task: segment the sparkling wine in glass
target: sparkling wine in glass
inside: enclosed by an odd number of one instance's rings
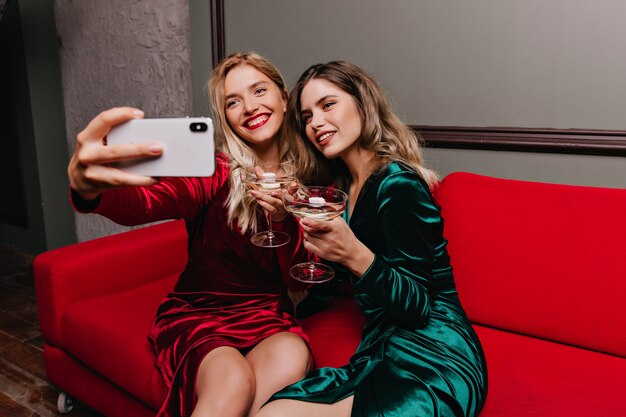
[[[284,205],[287,211],[299,218],[308,218],[318,220],[331,220],[339,216],[345,211],[348,198],[347,194],[340,190],[332,187],[312,186],[295,185],[289,187],[282,195]],[[331,267],[311,260],[311,255],[309,251],[308,256],[308,262],[294,265],[290,270],[290,275],[296,280],[308,283],[320,283],[328,281],[334,277],[335,273]]]
[[[295,169],[292,165],[284,163],[278,164],[269,164],[259,163],[254,169],[243,170],[242,180],[243,184],[249,189],[269,194],[283,189],[289,185],[295,183]],[[272,220],[270,215],[266,215],[269,230],[258,232],[251,237],[251,241],[255,246],[270,248],[282,246],[286,244],[290,241],[290,236],[286,233],[272,230]]]

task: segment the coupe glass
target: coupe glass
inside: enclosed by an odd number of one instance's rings
[[[294,185],[289,187],[282,195],[284,205],[286,210],[298,218],[308,218],[318,220],[330,220],[339,216],[345,211],[348,198],[346,193],[338,189],[330,187]],[[290,275],[295,279],[302,282],[311,283],[321,283],[331,280],[335,274],[334,270],[328,266],[311,260],[311,254],[309,251],[308,256],[308,262],[294,265],[290,270]]]
[[[292,165],[284,163],[278,164],[266,164],[260,163],[253,169],[244,170],[242,174],[242,182],[248,189],[258,191],[269,194],[283,189],[289,185],[295,182],[295,169]],[[282,246],[286,244],[290,241],[290,236],[286,233],[278,231],[273,231],[271,216],[266,214],[268,225],[268,230],[259,232],[255,234],[251,237],[251,241],[255,246],[270,248]]]

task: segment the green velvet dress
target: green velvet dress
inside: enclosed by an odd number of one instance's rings
[[[348,364],[339,368],[322,368],[312,371],[301,381],[291,385],[274,395],[272,399],[291,399],[321,403],[333,403],[354,394],[352,416],[443,417],[477,416],[485,402],[487,390],[487,376],[485,358],[479,341],[459,302],[443,234],[443,222],[438,208],[425,182],[416,174],[402,165],[394,162],[369,177],[364,185],[348,223],[358,239],[374,252],[376,259],[361,278],[355,277],[339,265],[335,265],[338,277],[334,280],[351,279],[356,300],[366,317],[360,345]],[[321,301],[328,297],[323,283],[311,292]]]

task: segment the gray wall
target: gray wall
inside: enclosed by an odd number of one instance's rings
[[[387,88],[411,124],[478,126],[510,126],[603,129],[626,129],[623,106],[626,95],[626,49],[622,47],[626,37],[626,26],[622,23],[626,12],[626,2],[619,0],[565,0],[555,1],[533,0],[447,0],[358,0],[291,0],[229,0],[225,2],[227,51],[258,49],[270,56],[280,65],[289,81],[293,81],[309,64],[332,59],[347,59],[365,67]]]
[[[398,112],[407,123],[420,125],[528,127],[602,129],[626,129],[624,106],[626,99],[626,50],[622,46],[626,38],[626,26],[622,24],[626,11],[626,2],[615,0],[588,1],[496,0],[391,0],[383,2],[376,0],[320,0],[264,1],[228,0],[225,4],[226,52],[255,50],[267,56],[277,64],[290,85],[312,63],[334,59],[345,59],[357,63],[373,74],[388,92]],[[504,177],[601,186],[626,187],[626,163],[625,158],[569,155],[437,149],[428,149],[425,156],[440,174],[462,170]]]
[[[189,2],[185,0],[153,0],[149,1],[107,0],[56,0],[56,21],[58,33],[62,45],[60,50],[67,131],[67,147],[73,151],[76,136],[89,120],[101,111],[112,106],[127,105],[137,107],[145,111],[147,117],[168,117],[191,115],[193,102],[191,80],[189,17]],[[76,227],[78,240],[82,241],[128,229],[97,215],[76,214]]]
[[[497,0],[391,0],[384,2],[376,0],[229,0],[225,2],[226,52],[255,50],[271,58],[281,69],[290,85],[309,64],[332,59],[349,59],[371,72],[388,92],[399,114],[410,124],[468,126],[626,129],[623,106],[626,96],[626,51],[622,46],[626,33],[621,21],[626,12],[626,4],[620,0],[585,1]],[[142,108],[148,117],[208,114],[204,85],[210,69],[210,21],[208,0],[106,0],[55,0],[56,28],[61,46],[57,50],[51,0],[20,0],[20,6],[29,11],[25,20],[28,72],[33,113],[32,141],[20,145],[29,155],[29,204],[36,215],[31,232],[0,229],[2,240],[12,234],[50,249],[74,240],[73,218],[66,199],[67,183],[65,168],[77,133],[98,111],[114,105],[130,105]],[[441,174],[462,170],[504,177],[573,184],[626,187],[625,158],[573,155],[440,149],[426,149],[426,160]],[[124,230],[98,215],[77,215],[75,231],[80,241]],[[62,97],[54,80],[60,54]],[[65,116],[59,115],[64,100]]]
[[[425,149],[425,158],[428,165],[435,168],[438,174],[442,177],[452,172],[461,171],[471,172],[498,177],[562,184],[569,184],[618,188],[626,188],[626,162],[624,158],[616,157],[534,153],[451,149]]]

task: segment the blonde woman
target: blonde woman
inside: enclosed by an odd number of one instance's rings
[[[290,280],[288,270],[297,258],[306,256],[300,244],[297,222],[285,213],[279,196],[246,191],[241,183],[240,170],[261,163],[294,162],[297,150],[303,146],[284,134],[284,118],[287,102],[287,94],[283,80],[277,69],[266,59],[254,53],[230,55],[214,69],[208,88],[214,113],[218,150],[215,175],[208,178],[154,178],[132,175],[112,168],[107,164],[117,160],[159,155],[163,151],[158,144],[103,146],[104,139],[112,127],[131,119],[144,117],[142,112],[132,108],[115,108],[102,112],[78,135],[76,148],[68,169],[73,202],[77,210],[101,214],[120,224],[133,225],[166,219],[184,219],[189,233],[189,259],[173,290],[162,302],[149,338],[157,355],[156,364],[170,390],[158,416],[247,416],[255,413],[273,393],[303,377],[308,368],[309,356],[308,343],[301,329],[291,314],[292,306],[287,293],[288,286],[298,290],[298,284]],[[265,224],[265,211],[274,218],[275,228],[292,234],[291,244],[273,249],[260,248],[250,243],[250,235]]]
[[[443,232],[443,220],[429,189],[436,183],[436,175],[423,165],[418,139],[410,129],[396,117],[378,84],[360,68],[347,62],[336,61],[312,66],[300,78],[290,96],[288,115],[290,124],[308,146],[310,157],[300,157],[300,176],[309,182],[319,178],[319,172],[334,172],[336,183],[349,194],[349,204],[344,216],[330,221],[302,220],[305,248],[322,258],[335,262],[338,276],[350,281],[366,320],[360,345],[348,364],[340,368],[323,368],[313,371],[304,379],[276,394],[257,417],[349,417],[381,416],[450,417],[476,417],[485,403],[487,388],[486,364],[481,346],[459,302]],[[313,300],[322,287],[314,287],[309,291]],[[308,299],[302,303],[316,304]]]

